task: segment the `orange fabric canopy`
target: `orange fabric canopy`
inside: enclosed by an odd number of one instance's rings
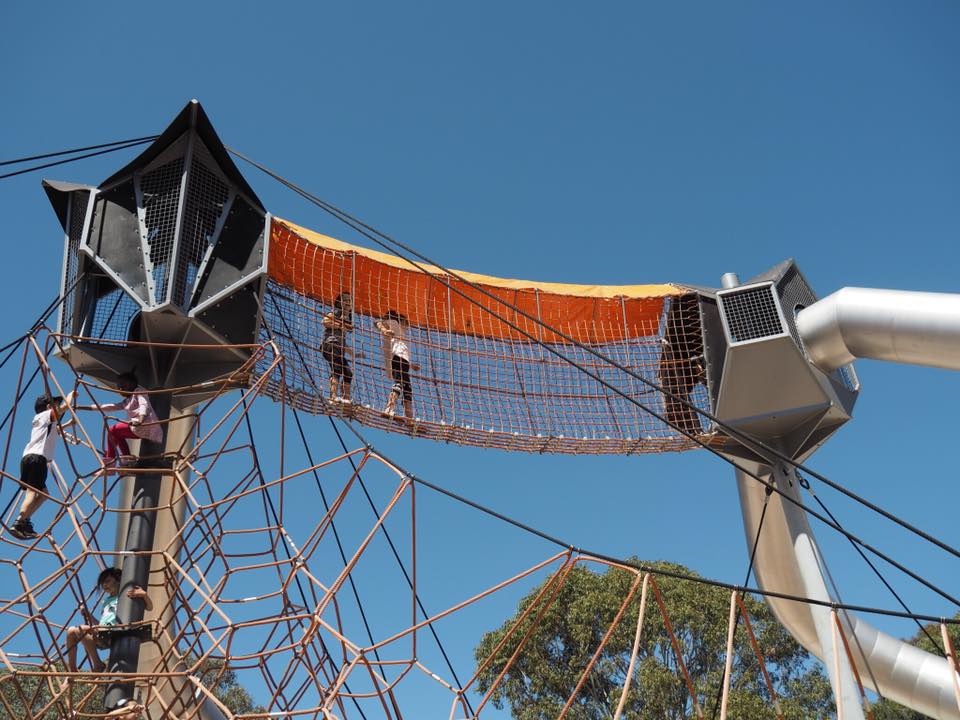
[[[530,340],[503,320],[507,320],[545,342],[565,342],[561,337],[480,292],[480,288],[579,341],[589,343],[605,343],[657,334],[665,298],[689,292],[673,284],[616,286],[562,284],[507,279],[454,270],[460,280],[433,266],[421,266],[426,272],[395,256],[346,243],[274,217],[271,223],[268,270],[271,279],[300,294],[330,305],[340,293],[352,293],[355,311],[377,317],[393,309],[405,316],[414,327],[497,339]]]

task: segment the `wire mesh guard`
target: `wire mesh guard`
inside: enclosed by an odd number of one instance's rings
[[[275,340],[287,361],[285,377],[275,372],[268,378],[266,392],[311,413],[346,414],[363,424],[453,443],[533,452],[592,453],[634,453],[676,451],[698,447],[675,426],[697,435],[705,430],[696,411],[656,389],[660,387],[701,409],[708,409],[699,313],[696,296],[668,287],[672,293],[632,297],[610,293],[581,297],[527,287],[504,288],[482,283],[469,284],[439,272],[424,274],[338,243],[342,247],[325,247],[306,240],[285,223],[273,221],[269,263],[271,279],[263,302],[264,338]],[[394,416],[382,413],[397,378],[377,322],[392,311],[406,318],[405,336],[410,356],[411,411],[405,419],[398,403]],[[343,363],[352,375],[351,404],[337,403],[328,379],[335,373],[329,357],[324,358],[324,319],[346,295],[353,302],[352,327],[342,342]],[[606,355],[650,382],[650,386],[597,358],[588,349]],[[603,386],[572,363],[607,381],[627,397]],[[513,310],[518,307],[529,313],[530,319]]]
[[[144,213],[144,223],[147,234],[145,240],[148,251],[148,257],[152,270],[154,287],[160,292],[166,293],[168,271],[172,259],[176,226],[176,220],[184,161],[182,157],[174,159],[142,176],[140,183]],[[159,297],[157,301],[162,302],[166,297]]]
[[[670,595],[659,591],[656,578],[632,567],[566,550],[512,563],[508,577],[491,581],[487,573],[469,573],[470,583],[451,583],[448,562],[422,550],[438,531],[458,565],[476,570],[487,550],[463,532],[458,550],[448,532],[452,509],[447,495],[423,495],[414,479],[367,444],[314,458],[298,418],[285,404],[257,403],[273,370],[285,370],[274,345],[252,349],[251,364],[236,370],[240,378],[257,362],[268,371],[238,395],[226,393],[234,383],[226,377],[221,393],[170,423],[189,422],[193,441],[167,450],[174,467],[167,473],[156,511],[156,525],[173,529],[155,539],[148,588],[154,606],[137,629],[121,625],[112,632],[137,632],[142,639],[137,673],[93,672],[82,648],[78,673],[65,670],[67,628],[85,623],[82,607],[95,614],[104,597],[91,587],[100,570],[124,561],[110,546],[124,517],[124,481],[116,470],[104,470],[100,447],[104,416],[70,411],[63,420],[74,420],[51,468],[50,498],[35,517],[40,538],[22,542],[0,527],[0,717],[22,720],[105,718],[104,688],[115,681],[133,682],[135,702],[122,717],[174,720],[305,718],[499,717],[495,697],[504,676],[479,682],[479,675],[494,662],[505,670],[525,657],[529,637],[543,616],[534,602],[492,651],[479,656],[445,650],[440,636],[474,647],[479,639],[473,610],[485,602],[505,613],[537,582],[544,613],[578,567],[616,568],[627,574],[616,612],[604,617],[606,632],[576,670],[579,678],[556,717],[564,717],[575,704],[611,633],[651,633],[654,642],[675,652],[673,686],[696,709],[714,702],[714,683],[692,684],[668,618]],[[16,396],[23,397],[37,376],[52,394],[79,387],[79,405],[91,402],[101,391],[72,370],[47,366],[43,343],[33,338],[26,342]],[[228,673],[253,699],[240,709],[216,691]],[[285,437],[296,424],[305,454],[294,458]],[[636,676],[628,670],[622,679],[624,698]],[[8,448],[18,421],[15,413],[6,429]],[[17,506],[12,501],[3,522],[9,527]],[[4,471],[5,486],[19,486],[14,475]],[[269,427],[266,452],[256,436]],[[147,458],[130,473],[151,472]],[[444,609],[428,613],[423,599]],[[766,698],[777,703],[772,684]],[[454,505],[474,517],[475,509]],[[611,694],[611,714],[619,694]]]

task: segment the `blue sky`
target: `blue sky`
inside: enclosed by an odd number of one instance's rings
[[[960,8],[954,3],[605,3],[512,3],[218,4],[170,2],[152,9],[109,3],[58,6],[8,5],[0,12],[9,31],[1,48],[0,159],[159,132],[193,96],[201,101],[223,140],[322,197],[447,265],[500,276],[587,283],[674,282],[717,286],[721,273],[735,271],[745,278],[793,256],[821,296],[845,285],[960,292],[960,81]],[[748,564],[734,482],[728,466],[703,453],[633,458],[540,457],[437,445],[368,432],[375,443],[413,471],[544,530],[609,554],[678,561],[708,576],[739,583]],[[810,463],[817,470],[956,546],[955,403],[960,385],[957,373],[863,362],[856,365],[864,388],[853,419]],[[0,339],[17,336],[56,292],[63,246],[56,220],[34,174],[0,182],[6,249]],[[952,592],[960,592],[954,559],[915,541],[873,515],[825,491],[821,497],[846,526]],[[437,502],[437,536],[461,540],[477,557],[471,569],[494,579],[518,545],[516,534],[490,523],[478,534],[475,522]],[[819,536],[847,601],[894,608],[894,602],[844,541],[823,528]],[[328,218],[252,169],[241,167],[269,210],[309,227],[343,236]],[[114,154],[46,171],[43,176],[97,184],[133,155]],[[450,640],[462,668],[469,667],[473,636],[501,622],[510,605],[480,614]],[[956,609],[888,569],[887,574],[917,612],[951,615]],[[457,594],[442,580],[422,598],[433,609]],[[316,451],[334,447],[325,423],[311,422]],[[891,633],[910,634],[910,625],[878,620]]]

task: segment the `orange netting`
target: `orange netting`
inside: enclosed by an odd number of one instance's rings
[[[671,424],[696,435],[706,430],[694,410],[601,361],[584,348],[592,348],[700,408],[708,407],[697,296],[674,285],[588,286],[509,280],[459,272],[461,280],[429,266],[426,274],[395,257],[344,243],[274,218],[270,242],[270,281],[263,306],[267,336],[277,342],[287,360],[287,376],[270,376],[268,390],[276,399],[284,392],[292,403],[312,413],[347,414],[367,425],[450,442],[536,452],[601,453],[657,452],[698,447]],[[381,414],[396,378],[382,348],[383,337],[376,322],[391,311],[407,317],[406,338],[412,365],[409,375],[412,412],[406,422]],[[334,368],[324,356],[324,319],[346,293],[353,300],[352,329],[344,335],[344,362],[352,376],[351,406],[331,401],[328,380]],[[569,363],[574,361],[624,392],[629,400],[608,389]],[[663,419],[636,406],[633,399]],[[584,346],[566,341],[556,330]],[[503,302],[483,295],[480,287]]]
[[[192,441],[167,450],[172,469],[150,468],[146,457],[136,469],[106,469],[100,452],[103,418],[68,411],[65,419],[75,420],[53,469],[48,501],[36,518],[41,537],[27,542],[0,528],[0,717],[35,720],[104,718],[103,686],[119,680],[134,683],[136,703],[126,719],[203,720],[210,718],[403,718],[405,707],[431,708],[430,717],[487,717],[506,672],[529,651],[529,639],[575,567],[617,568],[633,576],[591,657],[577,670],[578,680],[557,717],[569,715],[614,631],[636,633],[629,670],[609,700],[619,717],[625,698],[642,671],[635,663],[642,632],[672,641],[679,667],[689,660],[676,642],[665,602],[651,575],[629,566],[568,550],[518,563],[504,579],[451,586],[447,563],[424,562],[422,548],[432,535],[423,526],[439,512],[447,523],[450,510],[419,499],[414,479],[366,444],[315,460],[308,454],[294,469],[285,449],[290,410],[286,405],[257,405],[270,417],[272,452],[258,452],[250,413],[274,369],[283,374],[285,359],[274,344],[252,347],[250,363],[225,379],[215,397],[173,422],[190,422]],[[146,617],[137,673],[92,672],[84,659],[77,674],[63,668],[67,627],[84,622],[81,607],[96,608],[103,599],[90,587],[99,570],[123,560],[111,546],[115,530],[127,513],[122,474],[164,472],[164,490],[156,510],[156,525],[174,529],[155,540],[148,588],[155,607]],[[438,628],[472,644],[479,639],[470,611],[485,601],[509,608],[535,581],[544,583],[539,595],[491,652],[461,665],[459,678],[433,631]],[[60,395],[77,386],[85,404],[103,390],[70,369],[58,373],[47,364],[39,342],[28,340],[16,390],[23,397],[33,379],[25,379],[34,361],[49,391]],[[232,673],[260,707],[234,714],[215,690],[226,673]],[[470,552],[486,553],[470,534],[459,534],[464,546],[454,552],[449,535],[442,541],[460,568],[471,568]],[[695,708],[707,704],[717,688],[713,682],[692,683],[677,676],[673,684],[688,687]],[[232,389],[256,362],[270,369],[238,396]],[[661,618],[653,628],[644,620],[648,583],[655,591]],[[433,599],[443,594],[445,608],[427,615],[419,598],[426,588]],[[385,537],[404,572],[384,574]],[[495,661],[502,670],[480,690],[479,675]],[[3,472],[4,485],[20,487],[15,475]]]

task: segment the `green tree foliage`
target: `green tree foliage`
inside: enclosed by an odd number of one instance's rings
[[[492,700],[497,707],[508,705],[517,720],[539,720],[558,716],[636,578],[622,569],[595,573],[579,564],[574,568],[512,666],[493,692]],[[657,581],[701,706],[709,718],[713,715],[724,669],[730,593],[723,589],[660,576]],[[828,680],[809,656],[775,619],[765,603],[747,597],[744,601],[787,720],[809,720],[833,715],[833,700]],[[696,716],[651,588],[634,678],[623,716],[632,719],[680,720]],[[618,703],[629,662],[640,601],[639,588],[567,716],[572,720],[609,720]],[[729,716],[743,720],[774,720],[774,709],[743,621],[736,633]],[[480,691],[488,692],[548,598],[549,591],[477,678]],[[474,652],[479,667],[535,600],[539,587],[522,599],[517,614],[498,629],[486,634]],[[676,564],[644,563],[668,571],[693,575],[692,571]]]
[[[60,720],[69,716],[66,698],[53,705],[41,715],[35,714],[49,704],[52,697],[50,682],[59,688],[59,681],[50,681],[45,678],[18,676],[15,680],[8,672],[0,672],[0,694],[10,706],[10,711],[4,703],[0,702],[0,720],[21,720],[28,717],[27,708],[31,709],[36,720]],[[251,696],[239,682],[234,671],[224,666],[221,660],[209,660],[202,664],[199,673],[200,681],[212,690],[213,694],[234,714],[263,713],[265,709],[255,704]],[[72,709],[80,707],[87,713],[102,713],[104,686],[76,681],[71,689]],[[35,666],[23,669],[36,670]]]
[[[222,660],[207,660],[201,667],[199,674],[200,680],[206,687],[210,688],[214,696],[220,701],[234,714],[265,713],[265,708],[255,704],[252,697],[248,692],[238,681],[235,671],[225,666]]]

